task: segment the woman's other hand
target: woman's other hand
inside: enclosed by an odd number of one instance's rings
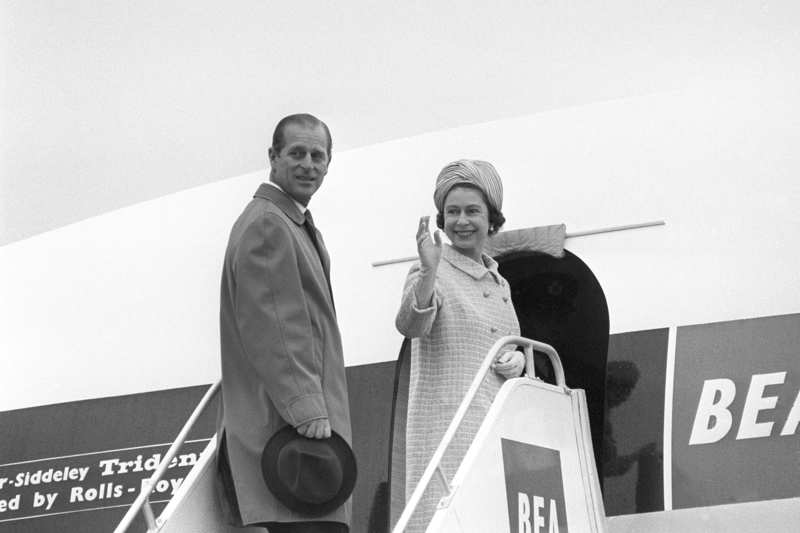
[[[420,219],[416,237],[418,252],[422,272],[429,271],[436,272],[442,255],[442,242],[440,233],[438,229],[435,232],[432,240],[429,230],[429,226],[430,216],[423,216]]]
[[[525,365],[525,359],[524,354],[518,351],[507,351],[498,356],[493,365],[494,371],[507,379],[519,377],[524,369]]]

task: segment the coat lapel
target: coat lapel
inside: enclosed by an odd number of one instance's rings
[[[290,220],[292,220],[307,237],[311,246],[311,249],[315,251],[314,256],[318,257],[321,268],[330,294],[332,307],[333,301],[332,289],[329,282],[330,276],[330,259],[320,232],[314,227],[318,247],[314,245],[306,231],[304,226],[305,220],[305,216],[300,210],[293,199],[281,189],[265,183],[262,183],[254,194],[254,198],[260,198],[272,202],[284,212]]]
[[[276,187],[262,182],[254,195],[255,198],[261,198],[270,201],[280,208],[290,219],[298,225],[303,225],[305,218],[298,208],[293,199],[284,192]]]
[[[451,265],[467,274],[477,280],[481,279],[487,275],[491,275],[495,282],[499,282],[498,264],[495,260],[483,253],[482,258],[483,264],[476,262],[455,250],[449,245],[444,244],[442,258],[447,260]]]

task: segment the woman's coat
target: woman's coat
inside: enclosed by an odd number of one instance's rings
[[[508,282],[497,272],[497,262],[483,254],[483,264],[477,263],[444,244],[441,260],[436,273],[436,281],[431,306],[421,309],[416,302],[415,287],[419,277],[419,263],[412,266],[406,280],[401,304],[396,320],[398,331],[412,340],[406,439],[406,501],[410,497],[489,350],[499,338],[510,335],[519,335],[519,326],[512,302]],[[478,392],[442,462],[444,473],[451,479],[505,378],[490,371]],[[434,489],[427,492],[413,516],[407,531],[422,531],[432,516],[441,493],[436,491],[439,483],[434,483]]]

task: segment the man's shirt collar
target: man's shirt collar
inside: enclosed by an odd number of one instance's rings
[[[305,215],[297,204],[299,204],[279,187],[275,186],[271,186],[266,183],[262,183],[259,187],[254,195],[255,198],[261,198],[269,201],[273,203],[278,207],[296,224],[301,225],[305,222]]]
[[[272,186],[280,190],[290,198],[295,204],[298,208],[300,210],[301,214],[305,214],[307,207],[302,204],[290,196],[282,187],[275,183],[271,181],[267,181],[266,184]]]

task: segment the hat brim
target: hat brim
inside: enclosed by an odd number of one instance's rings
[[[345,440],[336,432],[332,431],[331,437],[322,441],[329,446],[332,452],[338,457],[342,467],[343,478],[339,489],[335,495],[328,500],[320,503],[310,502],[301,498],[295,494],[282,482],[278,473],[278,463],[277,459],[282,448],[295,439],[304,439],[308,438],[297,433],[296,429],[290,426],[285,426],[273,435],[264,447],[261,458],[261,465],[263,478],[268,488],[277,499],[290,510],[314,517],[327,514],[339,507],[348,499],[353,490],[357,475],[357,470],[355,457],[351,448]]]

